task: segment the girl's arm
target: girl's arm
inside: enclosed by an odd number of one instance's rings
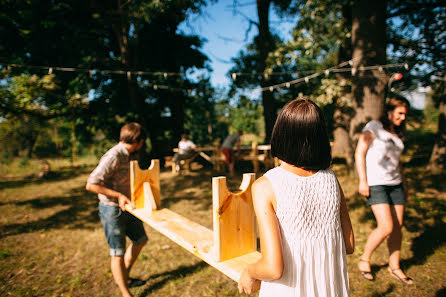
[[[338,180],[338,184],[340,192],[341,197],[340,204],[340,217],[341,225],[344,241],[346,252],[348,254],[352,254],[354,251],[354,235],[348,209],[343,191]]]
[[[366,161],[365,163],[366,155],[370,145],[375,137],[370,131],[366,131],[361,134],[356,148],[355,155],[356,170],[357,170],[359,178],[359,186],[358,190],[361,195],[368,197],[370,194],[369,187],[367,182],[366,171]]]
[[[252,294],[259,289],[260,280],[275,280],[281,278],[283,271],[283,263],[280,239],[280,230],[275,211],[276,201],[271,184],[267,178],[261,177],[254,183],[252,188],[254,209],[256,214],[259,229],[261,253],[261,258],[258,262],[246,266],[242,272],[238,286],[240,293]]]

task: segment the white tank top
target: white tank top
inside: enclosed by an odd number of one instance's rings
[[[368,123],[363,129],[363,131],[370,131],[375,137],[367,150],[366,159],[366,170],[367,182],[369,186],[382,185],[397,185],[402,183],[401,171],[399,166],[399,162],[401,154],[404,149],[404,145],[401,139],[396,135],[394,135],[384,129],[381,122],[374,120]]]
[[[281,233],[281,243],[284,266],[282,278],[274,281],[262,281],[259,297],[274,296],[299,296],[303,297],[316,296],[322,297],[337,296],[349,296],[349,284],[345,248],[340,221],[340,192],[335,175],[331,169],[321,170],[309,177],[302,177],[292,173],[278,166],[264,174],[272,184],[277,204],[277,216]]]

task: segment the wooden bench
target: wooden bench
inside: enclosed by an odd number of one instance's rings
[[[242,160],[251,161],[253,165],[253,170],[256,174],[259,170],[260,163],[263,163],[266,169],[273,168],[277,163],[272,157],[270,153],[271,146],[268,144],[259,146],[257,142],[253,142],[249,148],[249,146],[241,147],[240,149],[241,153],[237,159]],[[191,158],[184,160],[180,160],[180,166],[185,168],[186,172],[190,171],[190,164],[198,154],[213,165],[213,169],[218,172],[222,171],[225,167],[225,157],[222,151],[220,144],[218,144],[213,147],[205,147],[197,148],[197,155],[195,155]],[[172,157],[164,157],[168,165],[166,166],[172,166],[172,173],[176,172],[175,168],[175,164],[171,161]],[[173,151],[178,153],[178,148],[174,148]],[[211,152],[211,154],[209,155],[203,152]],[[247,154],[243,152],[248,152]]]
[[[252,202],[251,186],[255,179],[255,173],[244,174],[239,193],[232,193],[228,190],[225,177],[216,177],[212,178],[213,214],[213,230],[204,227],[176,213],[161,207],[159,171],[159,160],[153,160],[148,170],[141,170],[137,161],[131,161],[130,169],[131,199],[134,207],[127,205],[127,210],[153,228],[234,280],[238,281],[242,270],[247,264],[254,263],[260,259],[260,254],[257,250],[257,241],[254,212]]]
[[[180,171],[184,170],[186,173],[190,173],[191,168],[191,164],[193,160],[197,157],[199,153],[197,151],[197,154],[195,154],[189,158],[187,159],[180,160],[179,164],[180,166]],[[172,161],[173,157],[174,156],[166,156],[165,158],[164,156],[165,162],[165,167],[167,167],[171,166],[172,173],[175,174],[176,174],[176,166],[175,162]],[[178,153],[179,151],[179,149],[178,148],[174,148],[173,151],[174,153]]]

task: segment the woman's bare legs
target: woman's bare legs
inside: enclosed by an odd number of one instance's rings
[[[387,242],[389,253],[389,267],[393,274],[394,274],[401,279],[407,278],[407,276],[400,268],[400,254],[402,238],[402,234],[401,230],[403,222],[404,209],[404,205],[390,205],[393,221],[394,227],[392,232],[389,236]]]
[[[377,228],[372,231],[367,240],[364,250],[363,254],[360,256],[360,260],[358,264],[359,271],[370,271],[370,264],[369,262],[372,254],[381,243],[392,233],[394,225],[394,221],[392,218],[392,214],[391,209],[389,204],[376,204],[371,206],[373,212],[377,222]],[[372,281],[373,277],[369,274],[364,277]]]

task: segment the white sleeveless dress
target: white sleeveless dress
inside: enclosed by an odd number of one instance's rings
[[[283,275],[279,280],[271,281],[262,281],[259,297],[283,297],[288,296],[311,297],[349,296],[349,284],[345,248],[340,220],[340,190],[334,173],[331,169],[321,170],[309,177],[302,177],[294,174],[280,167],[277,167],[268,171],[265,175],[272,184],[277,203],[277,209],[276,213],[280,227],[282,252],[284,263]]]

